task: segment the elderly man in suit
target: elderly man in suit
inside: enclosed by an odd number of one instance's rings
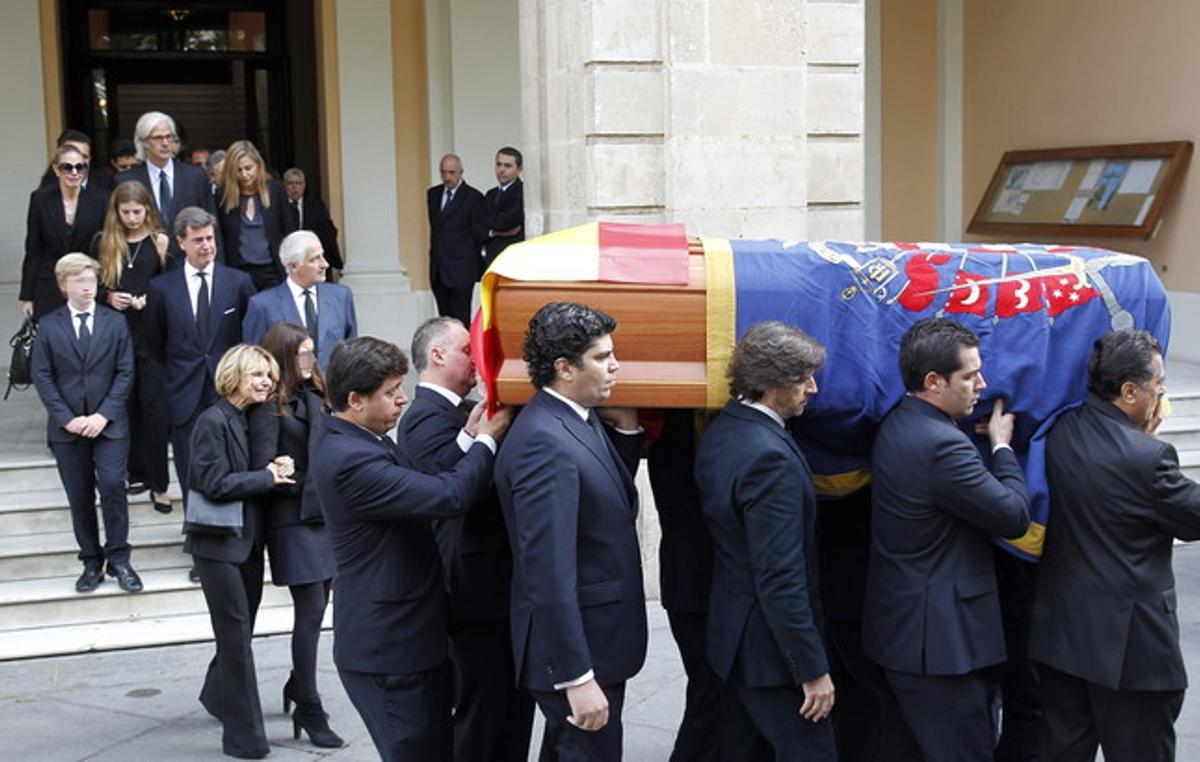
[[[283,182],[288,201],[285,217],[285,232],[289,233],[299,230],[308,230],[316,233],[325,252],[325,257],[331,268],[341,270],[344,266],[337,239],[338,231],[324,202],[316,195],[306,195],[306,180],[304,172],[296,166],[284,171]]]
[[[1061,414],[1049,432],[1046,450],[1051,509],[1034,601],[1030,657],[1039,663],[1046,722],[1042,752],[1045,760],[1092,760],[1099,745],[1106,761],[1175,759],[1174,722],[1181,708],[1188,679],[1180,647],[1172,557],[1174,539],[1200,540],[1200,486],[1181,472],[1175,447],[1153,436],[1160,421],[1158,403],[1163,393],[1164,369],[1161,345],[1145,331],[1121,330],[1097,339],[1088,364],[1088,396],[1083,405]]]
[[[954,422],[972,413],[985,386],[976,335],[963,325],[947,318],[928,318],[915,323],[900,340],[899,367],[907,395],[883,420],[874,442],[871,545],[863,628],[865,653],[884,669],[894,706],[904,720],[885,727],[883,745],[901,758],[958,761],[992,760],[995,730],[991,707],[992,682],[985,669],[1004,662],[1006,654],[991,544],[992,537],[1022,537],[1029,524],[1029,500],[1019,462],[1010,445],[1015,420],[997,399],[986,427],[991,446],[991,471],[986,467],[976,445]]]
[[[503,516],[494,490],[490,490],[463,518],[435,520],[434,528],[447,572],[451,622],[451,657],[456,679],[454,726],[454,759],[524,762],[527,758],[533,718],[533,700],[527,692],[516,687],[508,614],[512,560]],[[461,322],[451,317],[438,317],[424,322],[414,334],[411,354],[420,379],[414,401],[400,422],[399,441],[414,467],[433,475],[453,468],[471,449],[483,403],[474,404],[463,399],[475,386],[477,375],[470,354],[470,335]]]
[[[633,479],[642,442],[634,410],[607,411],[616,428],[607,431],[594,410],[611,396],[619,367],[611,338],[617,322],[607,314],[577,303],[555,302],[542,307],[529,322],[523,354],[536,394],[518,417],[497,461],[496,482],[514,557],[510,618],[518,684],[530,691],[542,712],[559,759],[617,760],[622,756],[621,714],[626,681],[639,671],[645,659],[647,632],[640,554],[635,525],[638,501]]]
[[[67,304],[46,315],[39,323],[39,331],[32,357],[32,376],[38,392],[48,412],[48,437],[70,505],[72,522],[84,569],[75,586],[76,592],[91,593],[104,578],[104,563],[123,591],[138,592],[143,584],[129,562],[127,502],[124,486],[130,433],[125,403],[133,382],[133,347],[123,316],[95,303],[99,264],[84,254],[74,253],[62,257],[55,266],[56,278],[67,295]],[[100,548],[94,498],[98,488],[105,529],[105,544]]]
[[[176,124],[170,116],[162,112],[153,111],[142,114],[136,123],[134,137],[138,159],[144,162],[120,173],[115,178],[115,184],[131,180],[139,181],[148,188],[155,203],[164,227],[169,230],[176,230],[174,220],[179,212],[188,207],[198,207],[214,216],[216,254],[218,261],[223,261],[219,230],[215,221],[216,205],[209,180],[203,169],[175,158],[175,149],[178,144]],[[169,268],[173,269],[181,265],[185,255],[176,240],[171,240]]]
[[[321,367],[326,367],[336,342],[357,336],[357,325],[352,293],[348,287],[326,281],[328,266],[321,241],[315,233],[304,229],[288,234],[280,246],[280,260],[288,274],[284,283],[256,294],[249,302],[243,326],[244,341],[257,344],[272,324],[283,321],[305,326],[313,338]]]
[[[191,435],[197,416],[217,399],[214,383],[215,368],[226,350],[242,341],[242,323],[254,286],[246,274],[215,262],[216,248],[215,217],[200,207],[187,207],[175,214],[175,241],[184,253],[184,264],[155,278],[149,284],[144,321],[150,353],[163,365],[167,400],[168,422],[176,472],[186,500]],[[198,581],[193,568],[192,581]]]
[[[451,702],[447,653],[448,627],[445,579],[430,520],[462,516],[486,494],[491,478],[496,442],[506,430],[512,414],[503,410],[489,420],[481,419],[469,450],[450,472],[430,476],[412,468],[387,433],[394,427],[407,400],[401,384],[409,366],[400,348],[371,336],[341,341],[333,353],[326,376],[327,398],[333,410],[322,429],[315,449],[323,454],[311,467],[337,559],[334,611],[334,660],[347,693],[366,725],[381,757],[386,760],[444,760],[451,752]]]
[[[465,325],[470,325],[470,310],[473,287],[480,274],[480,240],[475,236],[483,195],[464,181],[461,159],[456,154],[447,154],[440,159],[439,167],[442,183],[427,189],[427,208],[430,231],[430,280],[437,304],[439,315],[455,318]]]
[[[731,400],[705,433],[697,453],[695,474],[703,511],[714,543],[713,584],[708,622],[710,661],[758,732],[770,744],[776,760],[837,760],[833,731],[828,718],[835,701],[823,640],[815,538],[816,497],[807,461],[786,428],[786,421],[801,414],[818,387],[813,375],[825,359],[824,349],[813,338],[780,322],[765,322],[752,325],[735,347],[729,369]],[[726,750],[727,758],[752,747],[742,737],[740,748]]]
[[[502,250],[511,244],[525,240],[524,223],[523,183],[520,176],[524,158],[519,150],[508,145],[497,152],[494,167],[498,185],[489,190],[481,205],[476,226],[476,237],[483,242],[485,254],[481,270],[486,270]]]

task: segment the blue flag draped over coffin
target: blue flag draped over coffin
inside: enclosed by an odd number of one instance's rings
[[[732,240],[737,336],[760,320],[781,320],[802,329],[827,347],[827,362],[817,375],[819,392],[793,426],[824,494],[847,494],[869,482],[870,447],[877,424],[904,394],[896,360],[901,336],[916,321],[929,316],[951,316],[980,335],[984,377],[988,385],[972,418],[989,415],[996,397],[1005,399],[1005,409],[1018,415],[1013,446],[1024,463],[1033,505],[1033,525],[1026,538],[1006,544],[1007,549],[1030,560],[1040,555],[1049,505],[1040,438],[1056,414],[1086,397],[1086,363],[1095,338],[1119,328],[1145,328],[1166,347],[1171,322],[1166,294],[1150,263],[1140,257],[1094,248],[1030,245],[851,243]],[[969,431],[971,420],[959,423]]]

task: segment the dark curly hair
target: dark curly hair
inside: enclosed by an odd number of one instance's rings
[[[596,340],[613,332],[617,325],[616,320],[608,314],[579,303],[567,302],[554,302],[545,305],[531,318],[523,346],[523,358],[527,365],[527,371],[534,387],[540,389],[551,384],[556,376],[555,361],[562,357],[577,367],[581,367],[583,355]]]
[[[826,354],[823,346],[809,335],[787,324],[776,321],[762,321],[752,325],[736,344],[726,374],[730,381],[729,387],[731,395],[749,401],[758,401],[769,390],[807,381],[825,361]]]
[[[949,318],[925,318],[913,324],[906,332],[901,340],[898,363],[902,381],[907,392],[918,392],[923,389],[925,376],[931,371],[946,379],[961,368],[960,351],[964,348],[979,347],[979,339],[971,329]]]
[[[325,376],[327,405],[335,412],[343,412],[349,407],[349,392],[357,392],[361,395],[371,395],[378,391],[389,377],[405,375],[410,367],[402,349],[391,343],[371,336],[361,336],[340,341],[334,347]]]
[[[1110,402],[1120,396],[1122,385],[1127,381],[1143,387],[1154,378],[1153,356],[1162,354],[1162,345],[1150,334],[1144,330],[1125,329],[1108,333],[1095,340],[1088,364],[1088,391]]]

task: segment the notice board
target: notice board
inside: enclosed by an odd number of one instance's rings
[[[1005,152],[966,231],[973,233],[1001,234],[1011,237],[1052,236],[1151,238],[1165,206],[1194,150],[1191,141],[1166,142]]]

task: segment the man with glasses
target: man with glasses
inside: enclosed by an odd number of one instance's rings
[[[174,158],[179,143],[176,126],[171,116],[152,110],[142,115],[136,123],[134,138],[138,158],[144,162],[117,175],[116,183],[135,180],[146,186],[150,192],[165,228],[172,231],[176,212],[187,207],[197,207],[216,217],[216,206],[209,181],[203,169]],[[184,256],[176,240],[171,238],[168,269],[182,265]],[[216,229],[217,261],[224,261],[220,232]]]

